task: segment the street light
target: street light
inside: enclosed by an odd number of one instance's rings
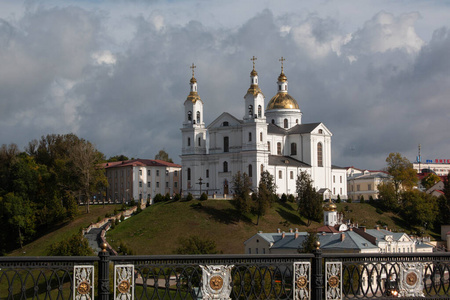
[[[200,177],[198,180],[200,181],[196,184],[199,184],[200,188],[200,197],[202,193],[202,185],[206,183],[201,182],[204,180]]]

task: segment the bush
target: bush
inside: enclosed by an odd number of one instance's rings
[[[117,215],[117,209],[115,207],[113,214],[114,216]]]
[[[138,213],[142,212],[142,209],[140,205],[138,205],[136,212],[136,214],[140,214]]]
[[[119,225],[119,220],[117,217],[114,222],[114,223],[116,226]]]
[[[172,200],[170,199],[170,195],[171,194],[167,193],[165,195],[164,201],[167,201],[165,202]]]
[[[339,193],[337,197],[336,203],[341,203],[341,199]]]
[[[361,196],[360,199],[360,203],[364,203],[363,204],[365,203],[364,196]]]
[[[163,202],[164,198],[160,193],[159,193],[155,195],[154,199],[154,203],[156,203]]]
[[[352,203],[352,198],[348,198],[347,203]]]
[[[127,208],[126,204],[124,203],[123,202],[120,210],[123,211],[125,211]]]
[[[125,219],[124,214],[121,214],[120,221],[121,222],[123,222]]]
[[[48,248],[47,255],[52,256],[89,256],[94,254],[86,238],[82,237],[81,233],[77,233],[73,235],[68,239],[65,239],[58,243],[52,245]]]
[[[185,199],[185,201],[192,201],[194,198],[192,194],[190,193],[189,192]]]
[[[135,206],[136,205],[136,201],[133,199],[131,199],[130,204],[130,206]]]
[[[376,208],[376,213],[381,214],[383,214],[383,212],[380,208]]]
[[[294,195],[290,194],[288,197],[288,201],[292,203],[296,202],[295,201],[295,199]]]
[[[284,193],[283,193],[280,199],[282,203],[286,203],[287,201],[287,195]]]
[[[173,201],[179,201],[181,198],[180,194],[175,194],[173,197]]]
[[[208,197],[206,193],[202,193],[199,200],[204,201],[208,199]]]
[[[115,221],[114,221],[112,222],[111,223],[110,229],[112,230],[115,229],[116,225]]]
[[[372,196],[370,194],[369,198],[369,202],[370,204],[374,204],[374,200]]]
[[[96,223],[99,223],[102,219],[99,215],[99,217],[97,219]]]

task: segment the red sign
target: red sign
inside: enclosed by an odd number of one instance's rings
[[[450,164],[450,159],[435,159],[435,163],[440,163],[447,164],[445,163]]]

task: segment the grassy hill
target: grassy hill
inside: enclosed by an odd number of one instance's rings
[[[178,238],[196,234],[216,241],[217,248],[227,254],[244,253],[244,241],[259,231],[268,232],[274,232],[279,228],[283,231],[287,231],[291,228],[297,228],[301,231],[307,231],[306,222],[297,214],[295,203],[275,203],[266,215],[261,218],[258,225],[256,225],[256,216],[248,215],[240,218],[231,201],[223,200],[208,200],[202,202],[196,200],[189,202],[174,202],[158,203],[146,209],[141,213],[119,224],[114,230],[108,231],[107,239],[116,250],[121,242],[133,250],[133,254],[147,254],[151,255],[164,254],[172,254],[179,245]],[[402,230],[402,220],[397,216],[391,213],[378,214],[375,207],[368,204],[352,203],[342,203],[338,205],[338,211],[344,211],[346,219],[350,218],[361,226],[366,226],[373,229],[377,223],[385,224],[394,230]],[[320,227],[322,223],[313,223],[310,228]]]

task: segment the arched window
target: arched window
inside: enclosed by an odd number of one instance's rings
[[[252,166],[253,165],[249,164],[248,169],[248,176],[251,177],[252,177]]]
[[[288,119],[284,119],[284,128],[288,128]]]
[[[188,113],[188,121],[192,121],[192,113],[190,110]]]
[[[224,148],[224,152],[229,152],[229,137],[225,136],[227,137],[224,137],[224,146],[223,144]]]
[[[319,129],[319,134],[323,134],[323,130],[321,129]]]
[[[263,134],[264,133],[260,132],[260,140],[262,143],[263,139]]]
[[[187,170],[187,180],[191,180],[191,170],[189,167]]]
[[[270,146],[270,141],[267,142],[268,148],[269,153],[271,151]]]
[[[223,161],[223,172],[228,172],[228,164],[226,160],[224,163]]]
[[[323,167],[323,148],[321,143],[318,143],[317,146],[317,161],[318,167]]]
[[[282,155],[281,148],[281,144],[279,141],[277,144],[277,155]]]
[[[248,139],[249,143],[250,142],[252,141],[252,134],[253,133],[249,132]]]
[[[300,123],[299,122],[297,118],[296,120],[296,124]]]
[[[252,117],[253,115],[253,107],[254,106],[250,105],[248,107],[249,112],[249,116]]]
[[[198,145],[200,148],[201,144],[201,137],[198,137]]]
[[[262,116],[262,108],[260,104],[258,107],[258,118],[261,118]]]
[[[197,111],[197,117],[196,115],[197,121],[197,123],[200,123],[200,113],[201,112]]]
[[[297,155],[297,144],[295,143],[291,143],[291,155]]]
[[[275,124],[275,120],[273,118],[271,121],[272,124]]]
[[[187,143],[188,148],[190,145],[190,138],[188,136]]]

